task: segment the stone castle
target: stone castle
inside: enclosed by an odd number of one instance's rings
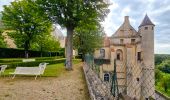
[[[155,26],[152,22],[147,15],[146,15],[142,22],[139,26],[137,31],[131,26],[129,20],[129,16],[125,16],[124,22],[123,23],[114,34],[110,37],[104,36],[103,46],[102,48],[95,51],[94,56],[97,59],[103,59],[109,61],[109,63],[102,64],[100,67],[100,78],[105,81],[111,83],[111,76],[113,72],[114,68],[114,61],[116,61],[116,66],[117,80],[118,84],[119,92],[123,93],[129,96],[130,97],[138,99],[149,99],[150,97],[154,98],[155,93],[155,89],[154,82],[155,82],[154,77],[154,26]]]

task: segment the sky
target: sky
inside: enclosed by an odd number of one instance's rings
[[[170,54],[170,0],[111,0],[109,1],[113,4],[109,6],[110,12],[103,23],[102,23],[104,27],[105,33],[109,36],[111,36],[119,27],[123,22],[124,20],[124,16],[129,16],[129,19],[132,26],[137,30],[138,30],[138,27],[142,21],[145,15],[147,14],[151,20],[156,26],[155,27],[155,53],[164,54]],[[4,10],[3,9],[2,5],[9,5],[12,0],[0,0],[0,11]],[[65,31],[64,32],[65,34]]]

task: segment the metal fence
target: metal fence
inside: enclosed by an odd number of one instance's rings
[[[106,60],[102,59],[97,59],[97,60],[91,55],[86,55],[85,57],[85,61],[89,68],[91,70],[97,75],[100,80],[108,85],[109,85],[109,89],[105,91],[111,91],[106,93],[111,93],[113,96],[115,100],[166,100],[166,98],[156,92],[155,91],[155,81],[154,68],[153,68],[149,66],[145,66],[141,61],[140,65],[136,65],[133,63],[128,62],[124,63],[120,63],[119,61],[113,60],[114,64]],[[103,71],[102,69],[104,64],[111,65],[108,67],[112,67],[114,69],[109,71],[108,71],[110,75],[109,80],[110,80],[109,82],[104,80],[102,76],[104,72],[101,71]]]

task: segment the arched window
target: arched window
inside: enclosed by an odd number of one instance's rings
[[[116,52],[116,59],[119,60],[123,60],[123,54],[122,50],[118,49]]]
[[[102,58],[106,57],[105,56],[105,49],[100,49],[100,53]]]
[[[107,73],[105,73],[104,76],[104,80],[105,82],[109,82],[110,78],[110,75]]]

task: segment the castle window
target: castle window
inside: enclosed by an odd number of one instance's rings
[[[123,53],[121,49],[118,49],[116,52],[116,59],[121,61],[122,59],[123,61]]]
[[[154,27],[152,27],[152,30],[154,30]]]
[[[148,27],[145,27],[145,30],[148,30]]]
[[[100,54],[103,59],[105,56],[105,49],[100,49]]]
[[[122,39],[120,39],[120,44],[123,44],[124,40]]]
[[[131,39],[131,42],[132,44],[135,43],[135,39]]]
[[[141,61],[141,52],[137,52],[137,60],[140,61]]]
[[[117,60],[120,60],[120,53],[117,53]]]
[[[109,82],[109,78],[110,80],[109,75],[107,72],[105,75],[104,73],[104,80],[105,82]]]

